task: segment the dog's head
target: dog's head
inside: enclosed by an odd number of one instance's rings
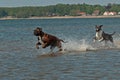
[[[42,33],[42,28],[37,27],[34,31],[34,35],[37,36],[41,35]]]
[[[98,32],[102,30],[102,26],[104,25],[97,26],[96,24],[95,29],[96,27],[96,32]]]

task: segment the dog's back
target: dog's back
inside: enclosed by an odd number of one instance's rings
[[[111,34],[106,33],[103,31],[102,35],[104,40],[107,40],[108,42],[108,40],[112,42],[113,44],[113,39],[112,35],[116,34],[115,33],[115,32]]]

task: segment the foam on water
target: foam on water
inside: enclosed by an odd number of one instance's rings
[[[102,42],[97,42],[95,43],[91,42],[87,39],[75,40],[77,39],[67,39],[68,43],[63,44],[63,48],[69,51],[90,51],[91,49],[91,51],[105,49],[119,49],[120,47],[120,37],[116,37],[115,39],[114,37],[114,44],[113,44],[110,42],[107,43],[105,47],[105,42],[104,41]]]
[[[114,43],[117,48],[120,48],[120,37],[114,39]]]
[[[84,39],[80,40],[70,39],[68,39],[68,43],[67,43],[63,45],[64,49],[67,49],[69,51],[84,51],[91,50],[96,49],[92,47],[89,43],[90,42],[88,42]]]

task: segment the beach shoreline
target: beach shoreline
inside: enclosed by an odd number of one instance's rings
[[[76,18],[120,18],[120,15],[109,16],[105,16],[101,15],[103,16],[59,16],[45,17],[36,17],[22,18],[14,18],[9,16],[1,18],[0,19],[1,20],[8,20],[21,19],[63,19]]]

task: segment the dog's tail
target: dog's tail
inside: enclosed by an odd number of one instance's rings
[[[58,39],[64,43],[67,43],[69,41],[65,41],[61,39]]]
[[[112,32],[114,33],[110,34],[111,36],[115,34],[117,32]]]

